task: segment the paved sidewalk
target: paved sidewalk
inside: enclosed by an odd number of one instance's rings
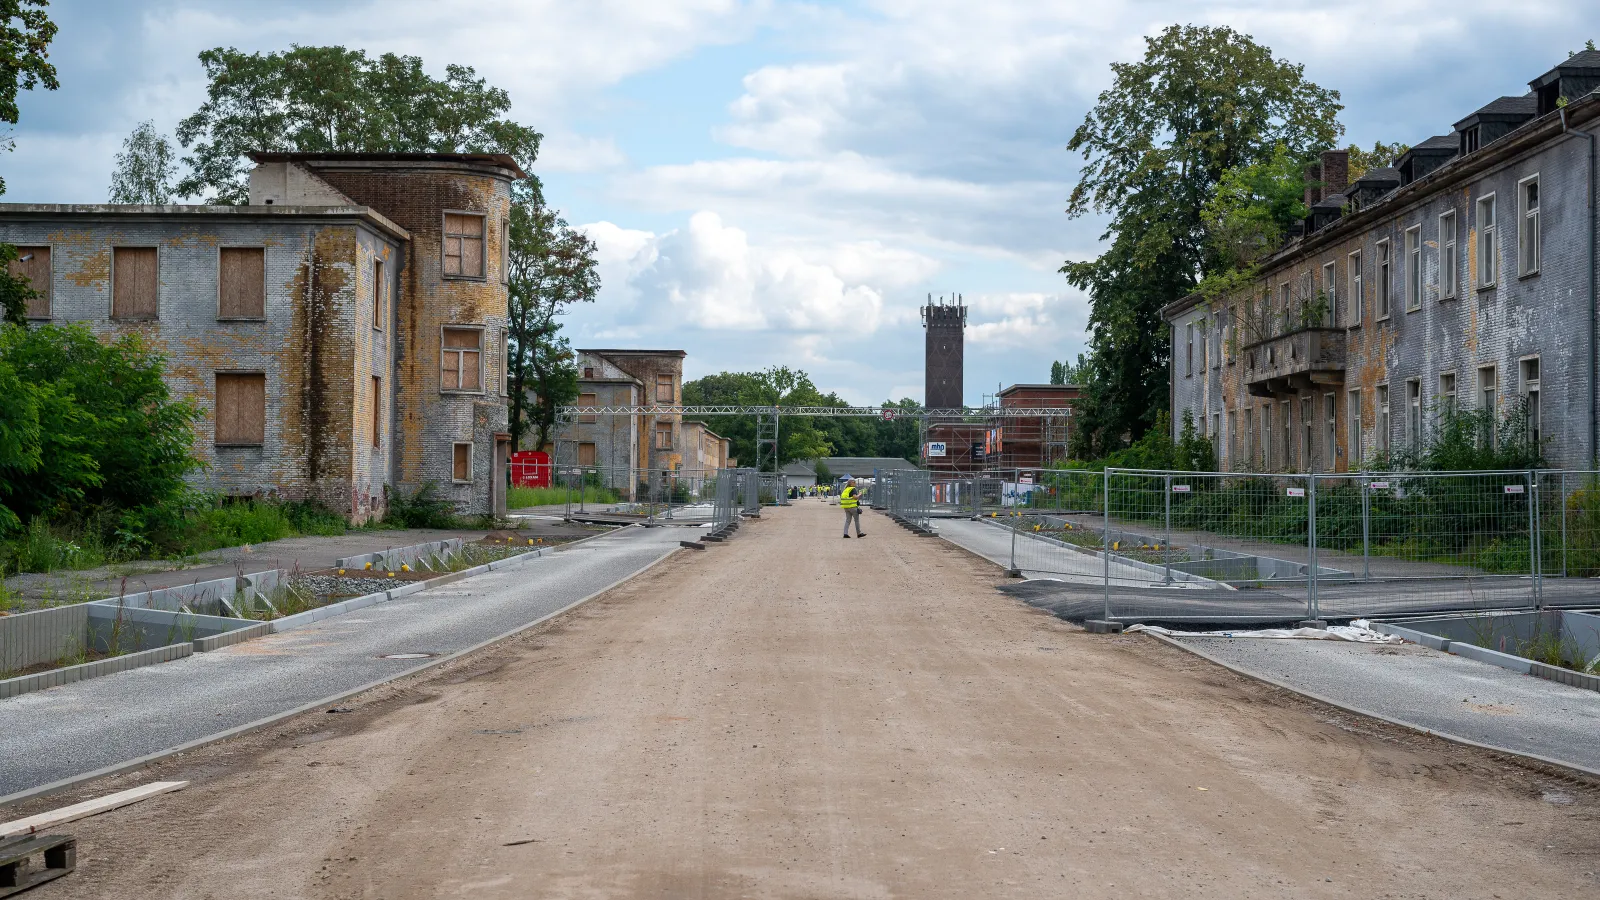
[[[1415,645],[1369,645],[1320,640],[1281,640],[1181,635],[1173,639],[1233,665],[1357,709],[1449,735],[1555,760],[1600,773],[1600,693],[1575,688]]]
[[[175,661],[3,700],[0,708],[0,797],[167,749],[307,704],[416,666],[419,661],[382,659],[383,654],[411,652],[445,655],[475,645],[577,601],[638,570],[676,548],[681,533],[674,529],[629,528],[540,558],[326,620],[315,625]]]

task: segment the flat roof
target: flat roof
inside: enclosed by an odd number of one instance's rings
[[[8,217],[31,218],[70,217],[95,218],[142,218],[156,219],[185,217],[227,219],[362,219],[400,240],[411,240],[410,232],[370,207],[360,206],[238,205],[185,204],[181,205],[105,204],[52,204],[0,203],[0,219]]]
[[[574,352],[583,353],[625,355],[646,355],[686,357],[687,353],[683,350],[621,349],[613,348],[609,349],[599,348],[578,348]]]
[[[374,152],[300,152],[257,151],[247,154],[255,162],[293,162],[313,165],[318,162],[334,163],[397,164],[441,163],[463,165],[490,166],[509,170],[519,178],[528,177],[513,157],[507,154],[469,153],[396,153]]]

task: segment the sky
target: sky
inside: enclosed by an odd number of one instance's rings
[[[145,119],[167,134],[205,99],[197,53],[219,45],[257,52],[328,43],[419,56],[436,77],[451,63],[469,65],[513,97],[512,117],[547,136],[535,169],[549,201],[597,242],[602,279],[599,298],[568,315],[565,328],[575,347],[683,348],[686,377],[787,364],[854,404],[922,396],[922,334],[918,310],[928,297],[962,295],[968,307],[965,396],[974,405],[1006,384],[1047,381],[1052,360],[1073,360],[1087,345],[1088,299],[1059,275],[1062,262],[1095,257],[1105,222],[1063,213],[1081,161],[1064,147],[1111,77],[1110,63],[1141,58],[1144,38],[1173,23],[1232,26],[1304,67],[1307,78],[1341,93],[1347,142],[1420,142],[1500,95],[1525,93],[1526,83],[1600,33],[1600,0],[1229,0],[983,0],[845,0],[519,0],[489,4],[454,0],[55,0],[49,9],[60,30],[50,51],[62,88],[24,95],[12,153],[0,155],[8,202],[105,202],[115,155],[127,133]]]

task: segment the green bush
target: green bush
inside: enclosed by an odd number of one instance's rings
[[[547,487],[531,487],[517,486],[510,489],[507,496],[508,509],[517,509],[536,506],[564,505],[569,497],[569,491],[565,486]],[[606,488],[591,485],[583,488],[581,500],[588,503],[607,504],[617,502],[618,498],[616,492]],[[580,501],[579,491],[570,491],[570,499],[575,503]]]
[[[194,538],[185,549],[194,552],[279,540],[294,535],[296,530],[282,506],[273,503],[237,500],[197,511],[193,518],[196,533]]]
[[[454,506],[449,500],[438,496],[436,483],[430,481],[424,483],[413,493],[408,495],[397,490],[390,499],[388,511],[384,518],[384,523],[392,527],[403,528],[448,529],[460,527],[460,522],[455,513]]]

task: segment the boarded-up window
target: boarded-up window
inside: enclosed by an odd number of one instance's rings
[[[598,406],[598,396],[594,393],[580,393],[577,404],[581,407],[593,407]],[[580,414],[579,419],[579,423],[595,423],[599,420],[597,414]]]
[[[673,425],[669,422],[661,422],[655,424],[655,449],[662,450],[671,449],[673,445]]]
[[[581,466],[592,466],[596,465],[597,453],[597,445],[594,443],[579,443],[578,448],[578,464]]]
[[[221,248],[219,280],[220,287],[219,314],[220,318],[264,318],[265,277],[264,272],[264,250],[260,248]]]
[[[49,247],[31,246],[18,246],[18,260],[10,265],[10,274],[27,278],[38,295],[29,299],[26,312],[27,318],[49,318],[51,314],[51,255]]]
[[[384,408],[381,377],[373,376],[371,380],[372,384],[371,399],[372,410],[371,421],[372,444],[374,448],[379,448],[381,441],[383,414]]]
[[[445,213],[444,218],[444,275],[484,277],[484,251],[485,217],[481,215],[458,213]]]
[[[671,404],[675,401],[673,375],[656,375],[656,402]]]
[[[441,358],[441,391],[482,391],[482,330],[477,328],[445,327],[443,331]]]
[[[113,251],[112,318],[126,319],[156,318],[158,314],[158,277],[156,248],[117,247]]]
[[[470,482],[472,478],[472,443],[454,443],[453,448],[453,479],[457,482]]]
[[[264,443],[265,421],[265,375],[257,373],[216,373],[215,420],[215,443],[220,446],[258,446]]]
[[[388,283],[385,274],[385,263],[380,260],[375,260],[372,265],[373,299],[373,328],[382,330],[387,318]]]

